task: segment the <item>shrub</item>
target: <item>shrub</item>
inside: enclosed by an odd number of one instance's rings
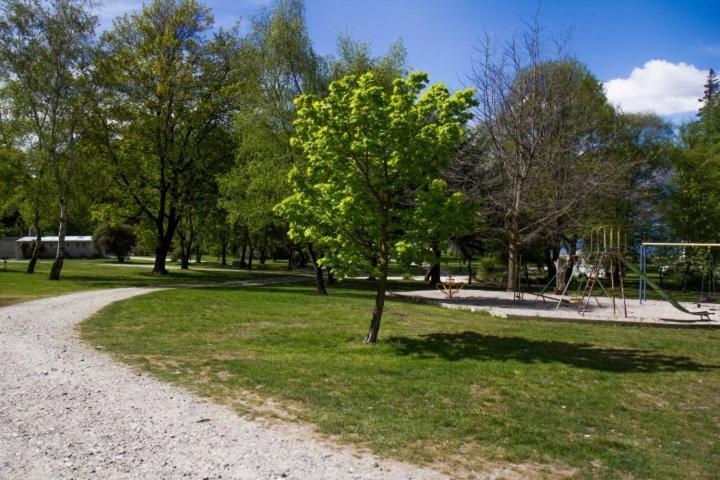
[[[480,281],[501,281],[505,273],[505,265],[496,255],[486,255],[478,259],[475,266],[475,270]]]
[[[124,262],[129,253],[135,245],[137,240],[135,233],[132,226],[125,224],[120,224],[102,223],[96,229],[93,236],[93,242],[97,250],[105,249],[112,252],[116,257],[120,263]]]

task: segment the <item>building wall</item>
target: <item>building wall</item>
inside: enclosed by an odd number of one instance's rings
[[[66,258],[72,259],[75,258],[93,258],[97,256],[93,249],[92,242],[88,242],[66,241]],[[48,259],[54,258],[57,252],[57,241],[42,241],[42,249],[39,258]],[[29,259],[32,254],[33,242],[17,242],[19,258]]]
[[[16,258],[16,244],[18,237],[6,237],[1,239],[0,240],[0,259],[5,258]]]

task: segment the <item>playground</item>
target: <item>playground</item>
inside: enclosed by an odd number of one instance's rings
[[[497,317],[539,319],[546,321],[574,321],[588,323],[612,323],[634,325],[642,324],[663,327],[720,328],[720,305],[712,303],[702,303],[678,302],[681,306],[691,313],[696,310],[709,312],[709,319],[701,318],[697,315],[679,310],[667,301],[655,300],[646,300],[641,304],[638,298],[625,298],[627,316],[617,311],[613,313],[612,297],[596,296],[596,301],[588,304],[584,312],[579,312],[576,304],[561,300],[561,296],[547,295],[543,298],[528,293],[521,298],[517,298],[514,292],[492,290],[462,289],[449,298],[441,290],[419,290],[393,293],[393,296],[426,303],[437,304],[443,307],[472,311],[485,311]]]
[[[680,242],[641,242],[636,262],[628,258],[628,240],[621,227],[614,225],[601,225],[593,228],[583,240],[582,248],[568,254],[557,263],[556,273],[539,289],[531,287],[529,279],[523,277],[523,271],[527,271],[520,258],[515,263],[516,288],[512,291],[465,289],[465,278],[445,276],[437,289],[400,292],[393,293],[396,297],[439,305],[443,307],[473,311],[486,311],[496,316],[564,321],[593,322],[679,327],[720,327],[720,305],[716,303],[716,266],[713,252],[720,244]],[[693,272],[699,280],[696,300],[679,301],[663,287],[671,273],[681,271],[683,292]],[[648,300],[648,286],[654,296]],[[651,278],[659,278],[660,285]]]

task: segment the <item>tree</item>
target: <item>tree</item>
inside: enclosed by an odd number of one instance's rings
[[[124,224],[101,223],[96,229],[93,235],[93,242],[97,250],[110,250],[116,257],[119,263],[123,263],[131,250],[135,247],[137,240],[135,233],[131,225]]]
[[[50,279],[59,280],[65,256],[65,237],[67,228],[69,185],[74,172],[78,145],[83,135],[90,106],[90,70],[96,19],[89,11],[91,4],[86,0],[57,0],[50,2],[35,0],[4,0],[2,4],[2,18],[0,22],[0,56],[6,89],[10,93],[15,117],[23,119],[27,128],[26,149],[34,151],[53,183],[59,209],[58,222],[58,244],[56,256],[50,272]]]
[[[697,100],[703,104],[699,109],[698,116],[702,118],[707,113],[713,110],[713,106],[718,102],[718,96],[720,93],[720,83],[714,69],[709,68],[707,80],[704,86],[703,97]]]
[[[374,57],[371,52],[371,47],[369,43],[355,41],[348,35],[340,35],[337,40],[337,57],[329,58],[329,68],[332,81],[338,80],[348,75],[361,75],[371,71],[375,73],[381,83],[386,86],[388,90],[392,91],[393,82],[398,77],[407,75],[407,51],[402,41],[397,41],[391,45],[385,55],[378,57]]]
[[[392,92],[387,92],[378,76],[371,72],[360,76],[348,76],[332,84],[327,98],[305,95],[297,98],[298,116],[293,144],[304,153],[304,162],[290,170],[293,193],[276,208],[290,223],[290,237],[297,241],[309,241],[323,247],[324,256],[318,261],[343,275],[358,267],[371,270],[378,279],[373,316],[365,343],[376,343],[383,311],[390,257],[409,258],[428,253],[429,238],[425,235],[432,222],[453,222],[455,218],[443,218],[442,213],[461,201],[461,195],[446,195],[444,183],[439,177],[462,138],[464,125],[471,115],[467,111],[473,104],[473,90],[464,90],[451,95],[443,84],[432,85],[421,95],[429,82],[425,73],[412,73],[405,79],[395,79]],[[440,200],[448,204],[448,208],[426,205]],[[433,218],[427,218],[424,212],[432,212]],[[377,266],[373,267],[370,259],[377,259]]]
[[[98,142],[109,159],[118,199],[128,199],[152,224],[155,231],[155,251],[154,274],[166,274],[166,258],[183,212],[199,190],[205,190],[229,159],[214,148],[223,140],[230,125],[230,114],[237,108],[242,87],[241,72],[237,65],[239,44],[234,33],[220,30],[212,34],[213,20],[208,9],[194,0],[156,0],[145,5],[140,13],[116,19],[113,30],[103,35],[97,63],[97,82],[99,86],[99,100],[96,110]]]
[[[681,148],[673,158],[672,173],[670,180],[670,199],[667,217],[676,237],[693,241],[710,242],[720,240],[720,103],[717,92],[713,95],[708,95],[708,100],[697,120],[682,127],[680,135]]]
[[[614,111],[605,98],[601,84],[579,63],[563,53],[546,54],[538,24],[533,24],[521,38],[514,39],[498,49],[490,39],[480,47],[480,57],[474,63],[471,79],[477,88],[479,104],[475,134],[479,140],[469,143],[470,148],[479,148],[478,153],[466,152],[459,160],[479,164],[460,167],[464,177],[471,172],[474,180],[464,182],[491,213],[486,218],[498,220],[506,238],[508,268],[507,289],[516,290],[516,264],[524,246],[546,235],[556,246],[568,229],[567,220],[576,218],[581,207],[595,201],[594,197],[614,180],[623,163],[606,161],[606,154],[614,144]]]
[[[243,46],[243,57],[251,69],[246,100],[236,116],[233,130],[236,142],[235,165],[220,181],[222,206],[227,210],[231,221],[245,230],[250,252],[248,267],[252,267],[252,252],[257,245],[263,250],[273,234],[282,231],[282,238],[286,238],[284,222],[273,211],[274,206],[290,193],[287,175],[298,153],[290,145],[295,114],[294,98],[306,93],[323,94],[327,85],[324,60],[313,51],[306,25],[303,2],[298,0],[284,0],[276,3],[272,8],[263,11],[253,19],[251,31]],[[320,266],[313,262],[316,271],[317,289],[319,293],[326,293]],[[311,244],[300,247],[312,251]]]

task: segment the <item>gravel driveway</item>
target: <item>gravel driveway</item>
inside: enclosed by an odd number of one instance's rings
[[[114,362],[107,354],[86,347],[78,341],[73,326],[110,303],[149,292],[154,289],[126,288],[72,294],[0,308],[0,479],[83,479],[87,478],[138,479],[204,478],[245,479],[285,478],[310,479],[369,478],[375,479],[444,478],[438,473],[329,447],[309,438],[308,429],[301,427],[271,427],[241,418],[228,408],[205,401],[182,389],[166,384]]]

